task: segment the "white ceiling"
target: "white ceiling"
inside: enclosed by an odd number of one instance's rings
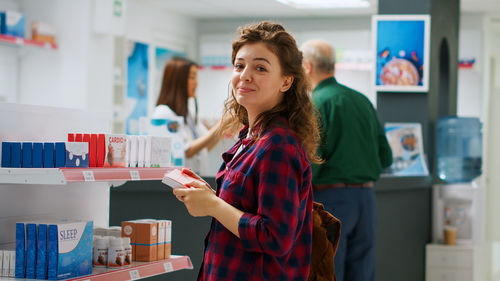
[[[371,14],[376,14],[378,0],[368,0],[372,3],[370,8],[352,9],[333,9],[303,10],[298,10],[286,5],[273,0],[148,0],[151,4],[170,11],[199,19],[234,18],[264,18],[268,17],[277,18],[284,18],[324,16],[356,15]],[[461,8],[462,12],[475,12],[500,15],[500,0],[461,0]]]

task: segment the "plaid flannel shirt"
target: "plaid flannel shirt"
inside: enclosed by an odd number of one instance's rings
[[[312,213],[313,199],[311,181],[311,167],[306,153],[284,118],[278,117],[258,141],[243,138],[247,135],[248,126],[241,131],[239,141],[223,155],[223,162],[216,178],[218,196],[228,203],[244,212],[239,222],[239,239],[214,218],[211,227],[205,239],[204,259],[199,275],[198,280],[236,281],[241,280],[307,280],[310,267],[312,244]],[[244,147],[236,156],[235,154],[240,145]]]

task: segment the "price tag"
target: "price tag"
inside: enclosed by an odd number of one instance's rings
[[[130,170],[130,174],[131,180],[135,181],[139,181],[140,180],[140,176],[139,171],[135,170]]]
[[[129,271],[129,272],[131,280],[136,280],[140,279],[140,275],[138,270],[133,270]]]
[[[95,181],[94,175],[93,171],[82,171],[84,178],[85,181]]]
[[[165,271],[166,273],[174,271],[174,270],[173,266],[171,262],[165,262],[164,265]]]

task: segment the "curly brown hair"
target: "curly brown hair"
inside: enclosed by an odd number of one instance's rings
[[[311,162],[316,163],[321,163],[321,159],[316,153],[320,137],[317,116],[308,92],[310,87],[302,67],[302,53],[298,48],[295,39],[286,31],[282,25],[276,23],[264,21],[259,23],[249,25],[239,28],[239,36],[232,44],[232,63],[234,64],[236,55],[243,45],[262,42],[266,45],[268,49],[278,57],[282,71],[282,75],[294,77],[291,87],[285,94],[281,102],[271,109],[258,115],[254,124],[260,124],[258,131],[254,138],[258,139],[269,126],[274,118],[278,116],[284,116],[288,121],[289,125],[304,147]],[[224,115],[230,118],[223,118],[227,121],[221,126],[221,130],[230,130],[249,123],[246,109],[237,103],[233,90],[230,97],[225,101],[225,106]]]

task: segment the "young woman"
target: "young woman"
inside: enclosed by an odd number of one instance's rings
[[[233,64],[232,95],[226,102],[225,115],[230,117],[225,127],[243,125],[237,143],[223,155],[223,162],[216,178],[217,186],[216,191],[194,173],[184,168],[183,173],[195,178],[189,186],[196,187],[175,189],[174,193],[186,206],[192,216],[210,216],[214,218],[205,241],[204,259],[199,275],[199,280],[307,280],[310,268],[312,240],[312,208],[313,204],[310,161],[320,162],[315,153],[319,138],[317,122],[308,93],[308,88],[302,67],[302,56],[293,37],[279,24],[267,22],[261,23],[240,28],[240,35],[233,43],[232,60]]]
[[[174,57],[168,61],[164,71],[161,90],[157,101],[157,105],[152,115],[153,119],[166,119],[181,115],[184,119],[184,131],[185,151],[186,161],[185,165],[191,168],[198,173],[206,176],[208,156],[208,151],[215,146],[220,139],[221,135],[217,133],[217,126],[212,127],[209,131],[201,122],[198,122],[196,98],[197,76],[197,65],[193,62],[187,59],[178,57]],[[189,111],[188,102],[189,98],[195,98],[196,111],[194,114]]]

